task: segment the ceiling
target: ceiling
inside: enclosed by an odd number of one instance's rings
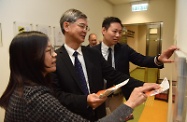
[[[139,1],[146,1],[144,0],[105,0],[108,2],[114,5],[125,4]]]

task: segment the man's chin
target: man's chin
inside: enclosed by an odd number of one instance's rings
[[[119,41],[115,41],[114,43],[113,41],[113,45],[117,44],[118,42]]]
[[[82,44],[83,43],[85,39],[81,39]]]

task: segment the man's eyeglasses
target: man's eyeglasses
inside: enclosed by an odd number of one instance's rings
[[[83,23],[76,23],[78,26],[86,31],[90,31],[90,28],[86,25]]]

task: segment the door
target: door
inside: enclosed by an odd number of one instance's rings
[[[155,23],[151,23],[147,24],[146,45],[146,56],[155,56],[161,53],[161,46],[162,36],[161,38],[162,34],[162,27],[163,23],[162,22],[159,22]],[[158,82],[159,76],[160,73],[158,68],[145,68],[145,81],[153,80],[151,79],[154,77],[156,78],[154,79],[158,79],[154,82]],[[150,73],[156,74],[154,75],[150,75]]]
[[[147,34],[146,41],[147,39],[146,44],[146,55],[149,56],[155,56],[161,53],[161,46],[162,36],[161,38],[162,34],[161,35],[162,31],[162,24],[163,26],[162,22],[159,22],[155,23],[148,23],[147,26]]]

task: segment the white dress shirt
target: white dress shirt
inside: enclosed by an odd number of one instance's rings
[[[105,59],[106,60],[107,60],[109,53],[108,48],[109,48],[107,45],[102,42],[101,46],[101,50],[102,54]],[[109,47],[111,48],[112,50],[111,49],[112,57],[112,67],[116,68],[115,67],[114,56],[114,46]]]
[[[64,44],[65,49],[66,49],[69,56],[74,66],[75,61],[75,57],[73,55],[74,52],[77,51],[78,53],[78,58],[81,64],[83,71],[86,81],[89,93],[90,93],[89,82],[88,81],[88,77],[86,69],[86,67],[84,59],[82,52],[81,47],[80,47],[76,50],[75,50],[70,47],[66,44]]]

